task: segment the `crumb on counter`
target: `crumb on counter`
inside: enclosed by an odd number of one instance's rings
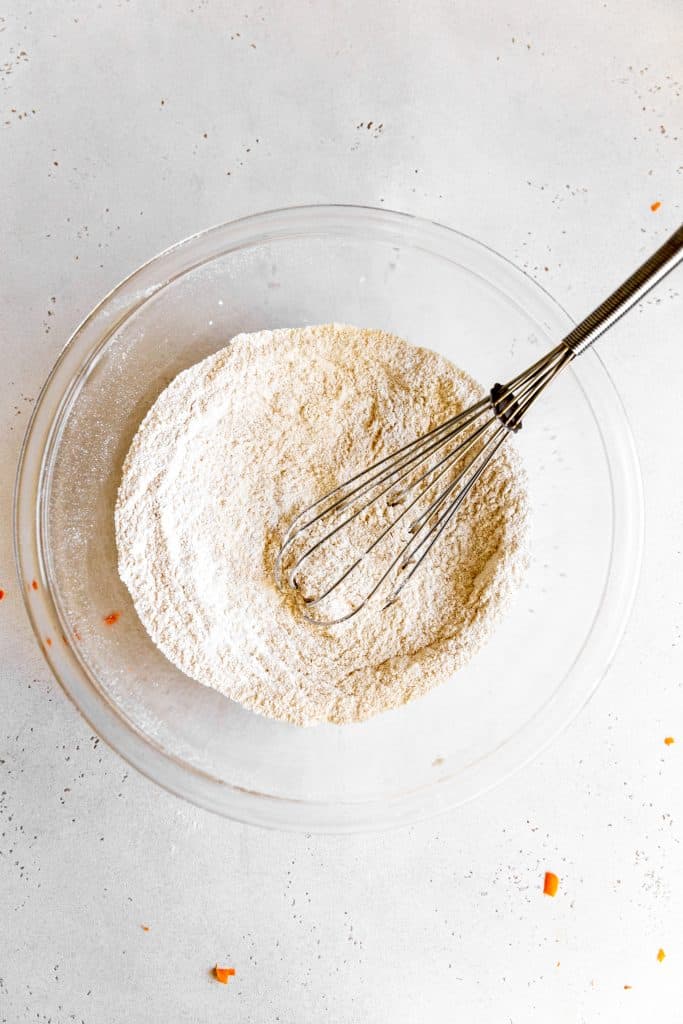
[[[235,969],[230,967],[220,967],[216,964],[213,972],[217,981],[223,984],[227,984],[230,977],[235,976]]]
[[[543,891],[545,895],[554,897],[558,891],[559,883],[559,879],[557,875],[552,872],[545,872]]]

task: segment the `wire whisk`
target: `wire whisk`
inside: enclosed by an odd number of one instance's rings
[[[508,436],[520,429],[527,411],[565,367],[591,345],[683,259],[683,227],[679,228],[649,259],[553,349],[505,385],[496,384],[485,398],[349,478],[300,512],[290,524],[277,555],[275,573],[279,588],[290,588],[298,597],[303,618],[318,625],[329,626],[344,622],[375,601],[384,609],[394,603],[425,561]],[[334,564],[342,550],[347,560],[328,574],[330,558]]]

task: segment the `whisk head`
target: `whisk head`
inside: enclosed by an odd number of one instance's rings
[[[457,516],[457,512],[510,432],[519,431],[524,414],[545,388],[575,354],[562,343],[506,385],[497,384],[484,399],[359,472],[301,511],[290,524],[277,556],[275,571],[278,587],[290,587],[299,598],[303,618],[324,627],[344,622],[372,603],[386,608],[395,602]]]

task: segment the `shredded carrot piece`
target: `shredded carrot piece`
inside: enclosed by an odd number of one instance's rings
[[[34,591],[38,591],[39,587],[37,580],[33,579],[31,583],[31,586]]]
[[[666,954],[664,950],[660,948],[658,951],[657,955],[657,959],[660,963],[665,959],[666,955]]]
[[[661,202],[660,201],[656,201],[651,204],[650,208],[652,212],[656,212],[661,206]]]
[[[0,588],[0,601],[4,599],[5,595],[5,591],[4,590]]]
[[[111,626],[115,624],[119,620],[121,612],[115,611],[103,617],[103,620],[106,625]]]
[[[666,737],[665,736],[664,743],[668,746],[675,742],[674,738],[670,736]]]
[[[557,875],[552,872],[545,872],[543,892],[547,895],[554,897],[558,891],[559,879]]]
[[[219,967],[217,964],[214,968],[214,974],[216,978],[220,983],[227,984],[230,977],[235,976],[235,969],[233,968]]]

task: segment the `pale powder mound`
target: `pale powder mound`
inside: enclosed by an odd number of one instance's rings
[[[517,453],[507,445],[483,475],[450,528],[392,607],[359,613],[347,623],[324,629],[305,623],[275,586],[272,566],[282,536],[294,515],[347,477],[481,398],[480,386],[444,358],[385,333],[336,324],[237,336],[226,348],[179,375],[158,398],[139,428],[126,459],[115,513],[120,572],[148,634],[165,655],[187,675],[260,713],[299,724],[355,722],[409,701],[448,679],[484,642],[518,584],[527,560],[528,521],[525,482]]]

